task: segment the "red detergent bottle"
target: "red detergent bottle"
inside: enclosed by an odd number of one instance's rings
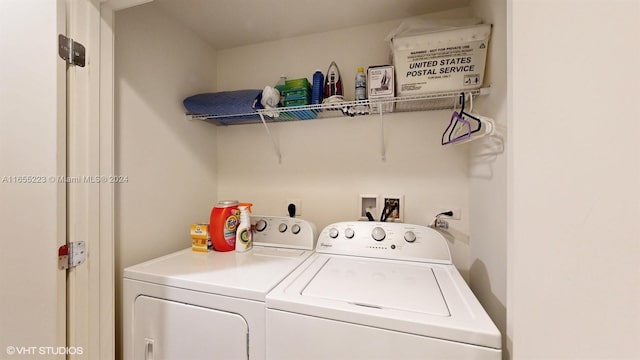
[[[209,227],[212,244],[214,250],[223,252],[227,251],[231,251],[235,249],[236,233],[239,221],[239,212],[238,208],[239,202],[236,200],[221,200],[213,208],[211,212]]]

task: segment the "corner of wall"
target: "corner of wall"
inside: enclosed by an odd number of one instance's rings
[[[122,272],[127,266],[189,246],[188,229],[191,223],[206,222],[217,192],[216,127],[203,121],[187,121],[182,103],[185,97],[201,92],[214,91],[216,76],[216,51],[187,28],[160,10],[154,2],[117,12],[115,16],[115,153],[116,173],[127,177],[129,182],[116,186],[115,212],[116,316],[118,333],[122,330]],[[117,336],[117,354],[121,356],[121,332]]]
[[[490,84],[491,91],[490,95],[478,99],[475,108],[480,114],[493,118],[496,124],[498,138],[494,141],[483,139],[478,141],[472,148],[470,158],[470,237],[472,264],[470,272],[470,286],[502,334],[504,359],[510,358],[507,331],[507,228],[508,224],[507,199],[507,160],[508,156],[507,131],[509,120],[507,116],[507,47],[506,43],[507,29],[507,5],[505,0],[472,0],[471,5],[476,16],[493,25],[485,72],[485,84]],[[488,152],[487,148],[496,152]]]

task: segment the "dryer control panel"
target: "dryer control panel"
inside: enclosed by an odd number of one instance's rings
[[[433,229],[425,226],[400,223],[376,222],[339,222],[326,226],[319,235],[316,247],[316,252],[322,253],[369,257],[389,259],[452,264],[449,248],[445,238],[440,233]]]
[[[253,239],[254,245],[292,248],[308,250],[313,250],[316,244],[317,236],[316,226],[312,223],[308,221],[296,218],[273,216],[250,215],[253,232]]]

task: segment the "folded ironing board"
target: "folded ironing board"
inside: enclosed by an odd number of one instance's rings
[[[197,94],[186,98],[183,102],[185,108],[190,115],[207,115],[216,116],[215,121],[219,123],[226,124],[245,122],[248,120],[259,120],[260,118],[256,110],[262,108],[260,102],[256,100],[263,90],[249,89],[251,90],[240,90]]]

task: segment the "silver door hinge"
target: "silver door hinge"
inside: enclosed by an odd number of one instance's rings
[[[69,64],[78,66],[83,67],[85,66],[86,52],[85,47],[81,44],[76,42],[72,39],[65,36],[66,35],[59,34],[59,56],[63,59]]]
[[[83,240],[78,242],[73,242],[65,244],[59,247],[58,252],[58,265],[59,269],[64,270],[72,268],[77,266],[83,263],[86,258],[85,243]]]

